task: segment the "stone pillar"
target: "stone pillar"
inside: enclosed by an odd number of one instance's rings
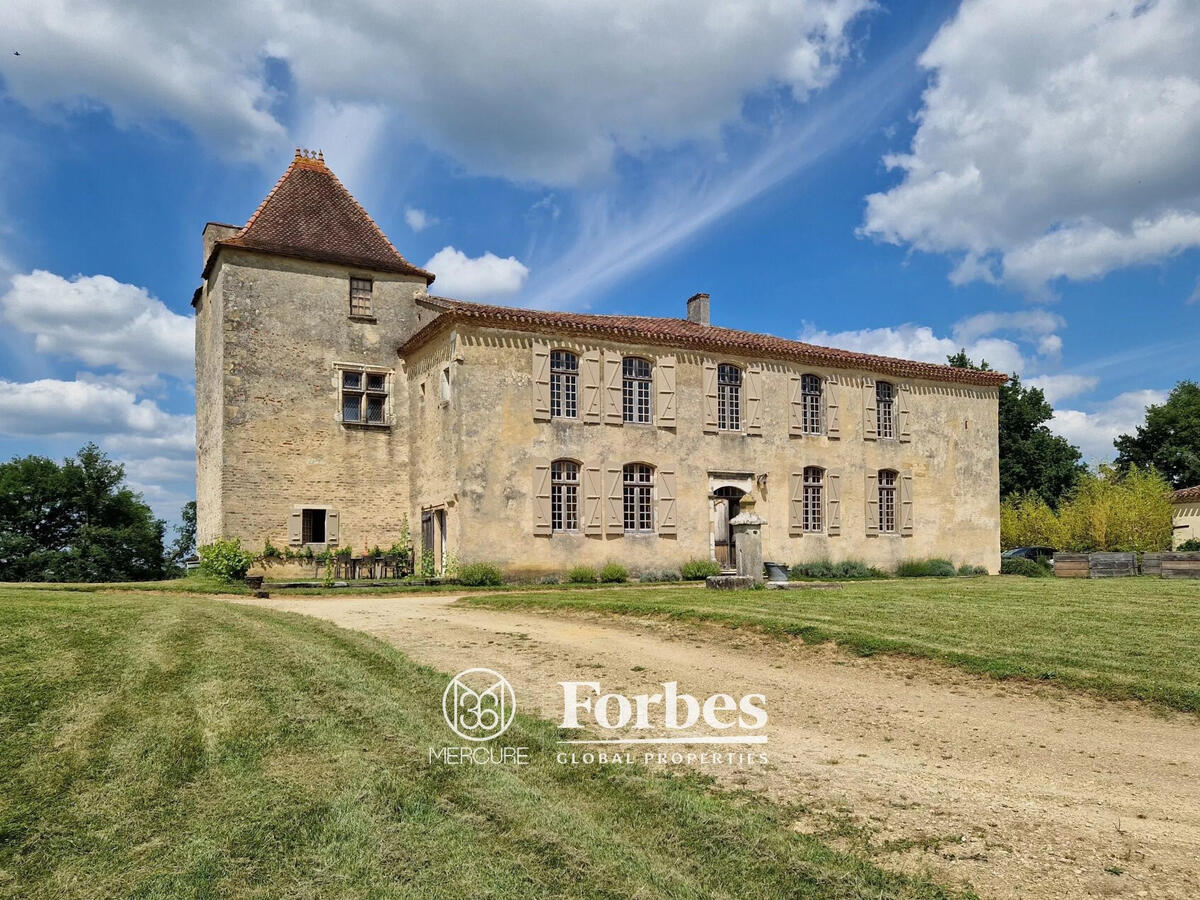
[[[730,527],[735,537],[737,576],[751,578],[756,585],[763,581],[762,529],[765,521],[755,513],[757,499],[755,490],[741,498],[739,515],[730,520]]]

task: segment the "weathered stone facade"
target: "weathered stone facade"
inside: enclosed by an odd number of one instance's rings
[[[939,556],[997,571],[999,562],[997,392],[1000,376],[845,353],[674,320],[533,314],[430,297],[428,273],[378,254],[374,260],[346,262],[298,226],[297,247],[257,240],[254,219],[243,230],[211,225],[205,239],[206,279],[196,298],[199,541],[235,535],[250,547],[300,545],[302,508],[325,510],[328,543],[360,549],[397,540],[404,516],[419,538],[423,514],[431,520],[438,557],[493,561],[526,575],[615,560],[634,570],[674,570],[687,559],[715,557],[729,497],[757,488],[765,558],[784,562],[855,559],[886,568],[906,559]],[[382,424],[344,422],[341,372],[344,367],[386,377],[387,403]],[[651,422],[637,425],[622,419],[620,364],[626,356],[646,360],[652,373]],[[569,351],[579,362],[577,416],[549,416],[547,357],[551,350]],[[649,468],[650,528],[626,531],[622,468],[633,462]],[[714,379],[717,365],[733,365],[744,376],[737,429],[714,427]],[[555,459],[578,465],[577,518],[551,522],[548,472]],[[798,428],[800,378],[819,378],[822,406],[820,435]],[[895,392],[895,436],[878,436],[877,381],[887,381]],[[803,478],[807,466],[821,470],[818,523],[805,519]],[[371,316],[350,315],[350,278],[371,279]],[[881,473],[894,473],[894,530],[880,528]],[[706,299],[693,305],[693,318],[707,319]],[[337,247],[354,246],[354,235],[341,234]],[[267,199],[263,216],[284,216]]]

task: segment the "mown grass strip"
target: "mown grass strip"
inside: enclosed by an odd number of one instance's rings
[[[451,766],[427,762],[427,748],[452,742],[439,712],[446,676],[417,665],[380,641],[308,618],[184,597],[0,589],[0,897],[31,897],[806,897],[939,898],[953,894],[926,880],[892,874],[791,829],[797,809],[717,791],[701,776],[655,774],[640,767],[567,767],[554,762],[555,727],[523,714],[497,744],[532,748],[529,767]]]
[[[980,578],[846,582],[840,591],[710,591],[700,588],[587,593],[547,592],[469,597],[458,602],[501,608],[576,610],[667,617],[758,629],[815,643],[833,641],[859,654],[894,653],[930,658],[998,679],[1017,678],[1052,682],[1115,699],[1139,699],[1190,712],[1200,712],[1200,583],[1146,578],[1087,580],[994,577]]]

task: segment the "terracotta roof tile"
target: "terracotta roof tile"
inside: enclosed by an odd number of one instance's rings
[[[834,349],[764,334],[703,325],[683,319],[616,315],[599,315],[544,311],[489,305],[431,296],[427,301],[445,311],[397,349],[403,356],[423,344],[443,327],[455,321],[472,322],[511,330],[591,335],[691,349],[706,350],[789,360],[838,368],[852,368],[893,375],[967,384],[997,386],[1007,381],[1007,374],[991,371],[981,371]]]
[[[1200,485],[1195,486],[1179,490],[1173,492],[1172,500],[1177,503],[1194,502],[1200,502]]]
[[[325,164],[322,156],[297,151],[292,163],[241,230],[231,238],[216,243],[202,273],[207,278],[220,247],[233,247],[298,258],[356,266],[369,270],[419,276],[431,284],[435,275],[408,262],[395,248],[368,214]]]

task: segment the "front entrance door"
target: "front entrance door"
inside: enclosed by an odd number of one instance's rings
[[[442,508],[422,511],[422,530],[421,551],[430,550],[433,555],[434,572],[439,575],[444,574],[446,539],[446,510]],[[416,561],[419,569],[420,561]]]
[[[713,495],[715,519],[714,526],[714,559],[723,569],[731,570],[736,568],[735,538],[729,523],[740,511],[740,499],[745,493],[737,487],[719,487]]]

